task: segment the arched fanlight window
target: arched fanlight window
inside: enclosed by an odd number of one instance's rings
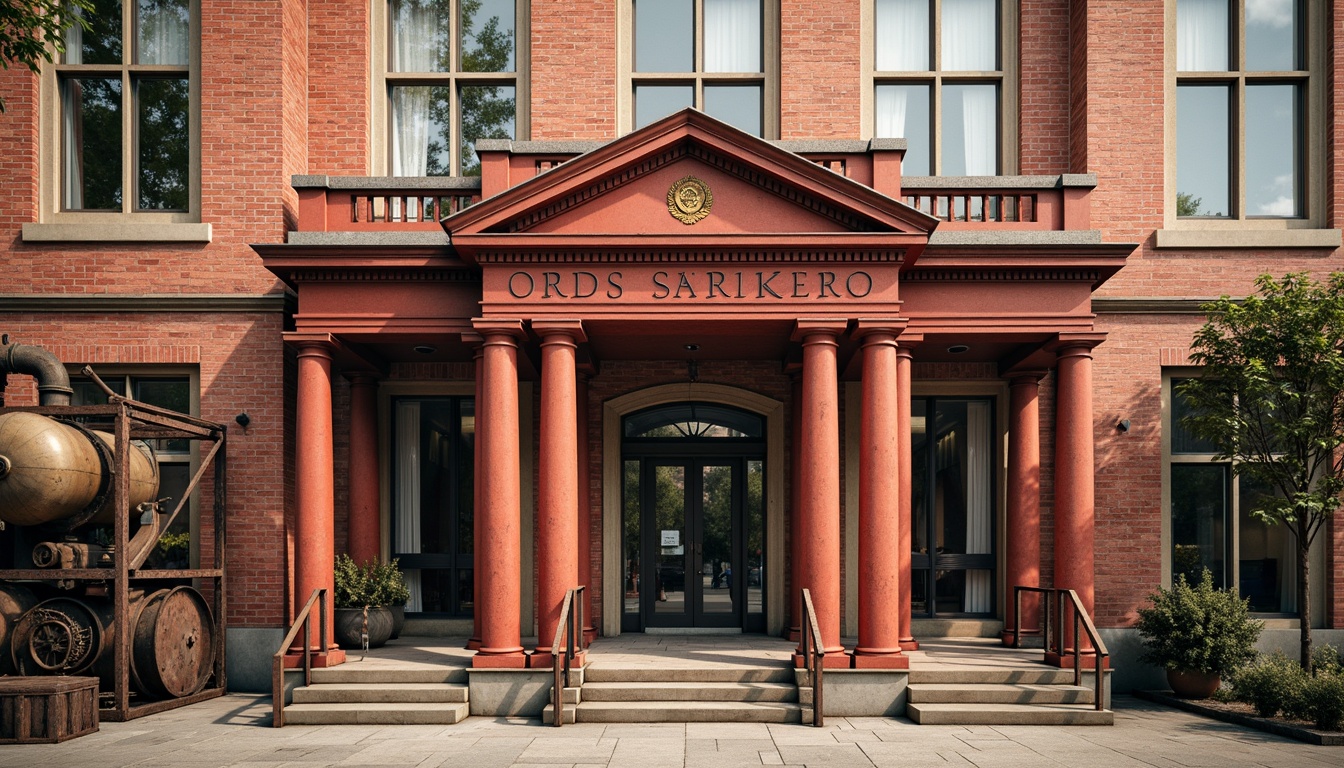
[[[762,438],[764,429],[763,418],[758,415],[728,407],[702,403],[678,403],[655,407],[626,416],[624,420],[624,436],[628,438]]]

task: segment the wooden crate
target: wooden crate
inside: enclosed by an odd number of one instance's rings
[[[98,677],[33,676],[29,677],[0,677],[0,744],[25,743],[56,743],[98,731]]]

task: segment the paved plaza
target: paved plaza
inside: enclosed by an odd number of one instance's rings
[[[454,726],[295,726],[271,728],[270,698],[236,694],[126,723],[103,723],[99,732],[57,745],[0,746],[0,766],[19,768],[177,768],[241,766],[248,768],[301,768],[377,766],[496,768],[601,766],[605,768],[733,767],[762,765],[827,766],[1023,768],[1061,766],[1159,768],[1263,766],[1281,768],[1344,766],[1344,747],[1314,746],[1196,716],[1128,697],[1115,697],[1116,721],[1113,727],[921,726],[903,719],[829,718],[826,726],[709,723],[629,725],[573,724],[554,729],[526,719],[471,718]]]

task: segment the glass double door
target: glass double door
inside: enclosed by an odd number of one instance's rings
[[[627,497],[627,524],[636,523],[640,533],[633,544],[627,597],[637,600],[644,627],[716,628],[743,628],[744,606],[750,592],[760,593],[760,557],[748,557],[744,521],[746,513],[749,464],[759,473],[759,463],[736,457],[649,458],[627,462],[627,473],[638,473],[636,498]]]

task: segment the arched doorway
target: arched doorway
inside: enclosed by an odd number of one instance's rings
[[[610,400],[604,408],[604,634],[655,630],[779,632],[783,625],[783,408],[780,402],[727,386],[687,384],[651,388]]]

